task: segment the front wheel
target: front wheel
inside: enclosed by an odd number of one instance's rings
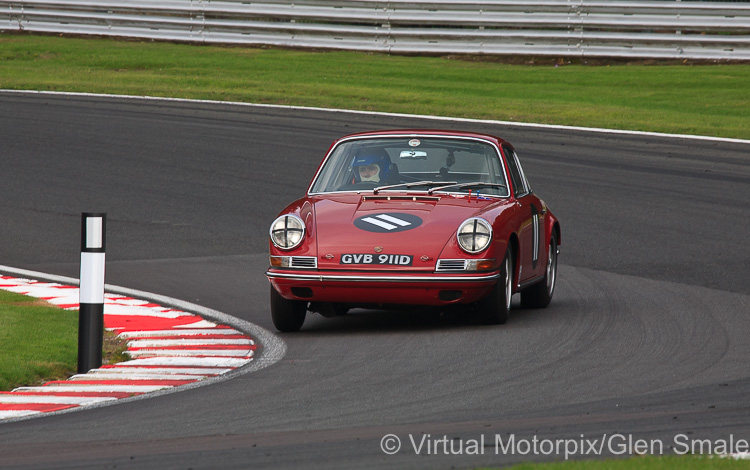
[[[502,324],[506,323],[509,317],[512,294],[513,272],[513,258],[510,246],[507,250],[500,272],[500,277],[489,296],[479,302],[479,309],[481,317],[485,324]]]
[[[542,308],[547,307],[550,303],[555,289],[557,274],[557,261],[558,249],[556,236],[553,232],[551,236],[548,248],[548,252],[546,268],[544,279],[538,283],[526,289],[521,292],[521,303],[523,308]]]
[[[291,332],[298,331],[302,326],[304,322],[307,309],[307,302],[287,299],[280,295],[272,285],[270,288],[270,298],[272,319],[275,327],[281,332]]]

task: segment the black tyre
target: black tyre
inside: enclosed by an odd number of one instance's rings
[[[500,272],[500,276],[491,294],[479,303],[479,309],[481,317],[485,324],[502,324],[506,323],[509,317],[512,294],[513,272],[513,257],[510,246],[506,253]]]
[[[271,285],[270,290],[270,298],[272,319],[275,327],[281,332],[291,332],[298,331],[302,326],[304,322],[307,310],[307,302],[303,301],[290,300],[283,297]]]
[[[549,305],[553,296],[555,288],[557,276],[557,259],[558,251],[556,235],[552,233],[548,250],[547,262],[544,279],[538,283],[525,289],[521,293],[521,303],[523,308],[543,308]]]

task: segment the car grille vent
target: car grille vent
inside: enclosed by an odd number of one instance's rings
[[[363,196],[363,201],[403,201],[426,202],[436,202],[440,200],[440,197],[428,196],[396,196],[378,195],[373,196]]]
[[[466,260],[461,260],[439,259],[437,265],[437,271],[462,271],[466,270]]]
[[[291,258],[291,267],[300,268],[317,268],[317,257],[307,257],[295,256]]]

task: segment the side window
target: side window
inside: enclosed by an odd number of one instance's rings
[[[526,191],[527,193],[531,193],[532,192],[531,187],[527,178],[526,177],[524,172],[517,154],[514,151],[513,155],[517,166]]]
[[[529,192],[528,187],[519,164],[517,157],[514,151],[508,147],[504,146],[503,151],[506,157],[510,173],[511,182],[513,186],[513,192],[515,197],[523,196]]]

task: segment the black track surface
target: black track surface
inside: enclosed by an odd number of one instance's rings
[[[281,362],[255,373],[194,390],[97,409],[0,424],[0,467],[37,468],[462,468],[565,457],[495,453],[495,439],[602,439],[615,433],[663,443],[666,452],[679,435],[711,440],[750,439],[750,238],[750,144],[528,128],[334,112],[143,100],[0,93],[0,264],[77,277],[81,211],[108,212],[107,282],[188,300],[272,329],[265,276],[268,226],[280,209],[303,192],[332,139],[354,131],[404,127],[463,129],[498,134],[515,144],[533,187],[562,221],[562,240],[558,289],[549,309],[524,311],[515,303],[508,325],[489,328],[467,318],[445,317],[425,312],[360,312],[337,319],[309,317],[301,333],[281,335],[289,350]],[[428,438],[466,444],[486,439],[480,455],[445,455],[444,443],[416,455],[411,443]],[[381,437],[393,433],[402,440],[402,451],[388,456],[380,450]]]

